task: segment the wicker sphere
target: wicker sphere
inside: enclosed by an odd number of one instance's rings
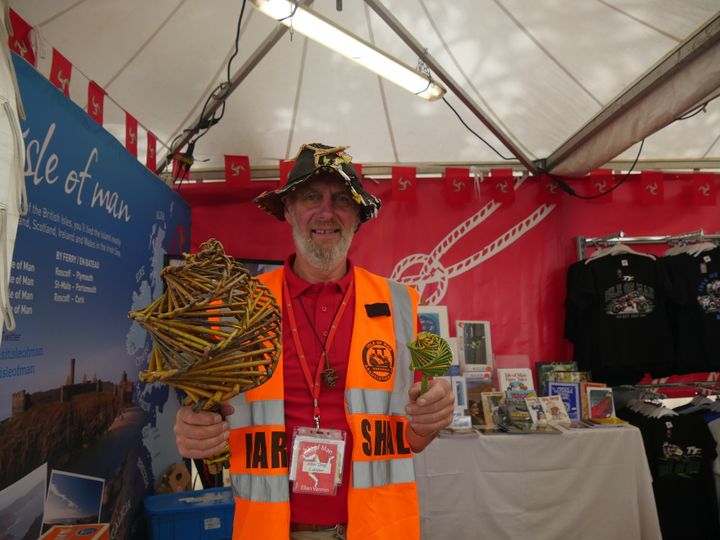
[[[280,355],[281,320],[279,307],[270,290],[253,276],[239,263],[225,254],[222,244],[212,238],[202,244],[197,254],[185,254],[185,264],[165,267],[161,273],[167,286],[163,295],[143,309],[130,312],[129,317],[135,320],[153,336],[154,345],[148,368],[140,373],[140,380],[150,383],[160,382],[182,389],[196,409],[216,409],[218,403],[262,384],[272,376]]]

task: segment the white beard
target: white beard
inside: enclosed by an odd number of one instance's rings
[[[345,261],[353,238],[353,233],[347,234],[340,227],[340,238],[334,245],[322,246],[315,243],[310,233],[305,234],[298,225],[293,215],[289,211],[288,215],[290,223],[292,227],[293,238],[298,252],[313,266],[323,271],[328,271],[333,269]]]

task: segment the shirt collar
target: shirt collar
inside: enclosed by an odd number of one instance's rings
[[[300,296],[313,286],[334,286],[338,287],[341,293],[344,295],[353,279],[354,273],[354,265],[350,259],[347,259],[347,273],[339,280],[334,282],[318,283],[311,283],[297,276],[294,272],[292,268],[296,255],[292,254],[285,260],[284,269],[285,279],[287,280],[288,288],[291,298],[295,298]]]

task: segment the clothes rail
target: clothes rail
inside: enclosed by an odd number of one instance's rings
[[[680,387],[694,388],[697,390],[703,390],[714,395],[720,395],[720,381],[687,381],[685,382],[663,383],[655,383],[628,385],[617,388],[620,389],[624,388],[638,390],[663,388]]]
[[[636,389],[653,388],[676,387],[709,387],[713,388],[715,387],[720,388],[720,380],[713,381],[692,381],[665,383],[649,383],[645,384],[623,385],[616,387],[623,389]]]
[[[622,230],[611,235],[599,237],[592,237],[578,236],[576,239],[576,245],[578,260],[584,260],[586,248],[616,243],[631,244],[669,244],[683,240],[696,242],[710,240],[720,241],[720,233],[705,234],[702,230],[673,235],[626,236]]]
[[[698,394],[702,391],[714,395],[720,395],[720,381],[687,381],[685,382],[663,383],[655,383],[628,385],[622,385],[613,387],[613,398],[617,409],[627,406],[629,402],[635,399],[642,399],[650,396],[644,396],[645,392],[649,391],[663,398],[667,397],[663,394],[655,392],[656,389],[664,388],[679,387],[694,388]]]

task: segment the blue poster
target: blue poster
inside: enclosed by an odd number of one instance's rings
[[[146,332],[128,318],[128,311],[146,306],[164,291],[159,275],[165,255],[189,250],[190,209],[180,197],[125,150],[121,144],[24,61],[13,58],[27,117],[22,127],[26,150],[25,176],[30,212],[20,219],[12,266],[10,297],[17,329],[4,332],[0,354],[0,491],[47,462],[49,472],[55,470],[104,480],[100,521],[110,523],[113,538],[132,538],[143,500],[170,464],[179,461],[171,429],[179,399],[165,387],[138,384],[138,372],[146,366],[152,344]],[[11,495],[0,492],[0,516]]]

